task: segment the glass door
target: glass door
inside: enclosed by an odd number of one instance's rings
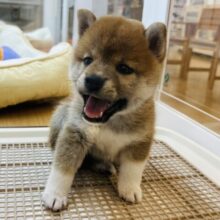
[[[193,119],[202,125],[220,135],[220,71],[219,67],[220,35],[220,1],[211,0],[207,1],[203,0],[174,0],[172,1],[158,1],[146,1],[147,4],[144,12],[143,21],[148,24],[154,21],[162,21],[168,24],[168,49],[164,72],[160,89],[160,101],[167,104],[175,109]]]

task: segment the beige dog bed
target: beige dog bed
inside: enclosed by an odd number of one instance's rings
[[[5,107],[11,105],[17,104],[23,102],[33,100],[37,100],[54,97],[60,97],[65,96],[69,94],[69,85],[68,74],[71,62],[72,47],[66,43],[61,43],[51,49],[49,53],[33,58],[24,58],[5,61],[0,63],[0,107]]]

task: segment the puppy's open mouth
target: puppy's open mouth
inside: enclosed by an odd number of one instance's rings
[[[97,98],[93,96],[89,95],[83,95],[84,103],[83,116],[87,121],[97,123],[103,123],[107,121],[108,121],[109,118],[117,112],[122,110],[126,107],[127,103],[127,100],[125,99],[120,99],[112,103],[106,100]]]

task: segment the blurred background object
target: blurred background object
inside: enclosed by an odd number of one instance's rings
[[[168,31],[169,35],[169,39],[168,58],[166,67],[164,81],[161,86],[160,97],[162,101],[189,116],[209,128],[220,133],[219,119],[220,117],[220,79],[219,67],[220,13],[220,0],[172,0],[169,4],[168,11],[166,16],[169,23]],[[74,46],[77,41],[77,20],[76,11],[81,8],[86,8],[94,12],[97,17],[108,14],[128,17],[142,21],[147,26],[152,22],[152,18],[157,13],[157,19],[161,19],[161,10],[166,6],[166,1],[154,0],[74,0],[0,0],[0,19],[6,22],[17,26],[23,31],[30,42],[35,48],[44,52],[50,50],[53,45],[63,41],[68,42]],[[41,110],[41,122],[47,125],[49,120],[47,111],[45,118]],[[1,110],[0,113],[0,125],[7,112],[5,109],[1,120]],[[146,5],[149,9],[147,13],[143,9]],[[13,111],[10,109],[10,119]],[[28,114],[32,114],[29,107]],[[33,118],[36,115],[33,110]],[[6,124],[13,123],[7,121]]]

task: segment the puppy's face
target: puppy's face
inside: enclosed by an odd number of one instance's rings
[[[79,32],[80,38],[75,50],[74,59],[74,65],[73,78],[76,88],[84,101],[84,106],[82,110],[83,116],[87,121],[95,123],[105,123],[116,114],[126,109],[132,108],[144,102],[148,99],[153,96],[160,75],[161,69],[165,54],[166,46],[166,29],[164,25],[160,23],[153,24],[146,31],[140,22],[119,17],[103,17],[96,21],[95,17],[90,11],[84,10],[78,11],[79,25]]]

